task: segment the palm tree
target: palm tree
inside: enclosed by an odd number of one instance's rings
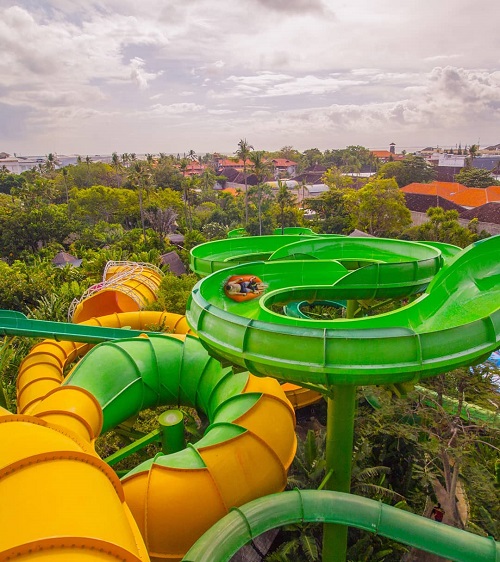
[[[254,174],[256,175],[258,182],[256,189],[258,196],[258,207],[259,229],[259,235],[262,235],[262,204],[266,185],[263,180],[267,177],[271,170],[270,164],[264,160],[264,151],[257,151],[250,153],[249,157],[254,167]],[[247,204],[246,206],[246,212],[247,210]]]
[[[141,223],[144,239],[146,238],[145,227],[144,211],[143,204],[143,191],[147,186],[149,182],[151,177],[149,172],[141,161],[135,161],[131,169],[131,173],[129,177],[130,182],[137,188],[138,192],[140,211]]]
[[[286,183],[278,179],[278,192],[276,197],[276,201],[278,205],[280,210],[280,214],[281,234],[284,235],[285,209],[287,207],[289,207],[295,204],[295,196],[290,192]]]
[[[45,163],[45,170],[48,174],[52,173],[55,169],[55,168],[58,163],[57,157],[58,156],[53,153],[49,153],[46,158]]]
[[[119,172],[121,168],[121,165],[120,158],[116,152],[112,152],[112,158],[111,163],[115,170],[115,174],[116,186],[119,187],[121,183],[120,181],[119,183]]]
[[[69,213],[69,200],[68,187],[67,182],[68,170],[65,166],[62,170],[63,181],[65,189],[66,198],[66,202],[68,207],[68,215]]]
[[[469,157],[467,160],[467,166],[469,167],[473,167],[473,162],[475,157],[477,157],[479,149],[479,145],[475,144],[474,144],[469,147]]]
[[[92,161],[91,157],[88,154],[85,159],[85,162],[87,166],[87,187],[90,187],[90,165]]]
[[[246,172],[247,170],[246,165],[249,158],[253,150],[253,146],[249,145],[246,139],[241,139],[238,144],[238,149],[235,153],[239,159],[243,160],[243,169],[245,189],[245,227],[248,223],[248,193],[247,176]]]

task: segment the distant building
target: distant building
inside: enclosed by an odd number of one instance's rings
[[[175,275],[179,276],[187,273],[187,270],[184,264],[181,260],[178,255],[175,251],[171,251],[171,252],[164,254],[160,257],[160,264],[169,266],[169,271]]]
[[[65,267],[66,265],[70,265],[74,267],[79,267],[83,260],[77,258],[66,252],[61,251],[53,258],[52,263],[54,266],[61,268]]]
[[[273,165],[274,169],[274,174],[276,178],[285,176],[285,175],[290,177],[295,175],[297,168],[297,163],[288,159],[284,158],[276,158],[271,161]]]

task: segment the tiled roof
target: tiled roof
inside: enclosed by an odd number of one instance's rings
[[[276,158],[271,160],[276,167],[284,167],[295,166],[298,164],[297,163],[288,159],[282,158]]]
[[[187,273],[186,267],[179,257],[175,250],[170,252],[162,255],[160,259],[162,265],[168,265],[170,270],[174,275],[179,276]]]
[[[243,168],[244,164],[243,160],[239,159],[240,160],[232,159],[222,159],[218,161],[219,168],[220,167],[224,167]],[[247,159],[246,162],[246,166],[248,167],[253,165],[251,161]]]
[[[494,202],[500,202],[500,186],[491,186],[486,188],[469,188],[465,191],[456,194],[452,196],[452,200],[458,204],[467,207],[478,207],[487,203]]]
[[[66,252],[61,251],[53,258],[52,262],[55,266],[59,267],[63,267],[68,264],[72,265],[76,267],[80,266],[83,260],[77,258]]]
[[[463,207],[478,207],[489,202],[500,201],[500,186],[491,186],[487,188],[468,188],[459,183],[449,182],[434,182],[427,184],[412,183],[400,189],[406,193],[415,193],[438,196],[449,200]]]
[[[396,154],[389,152],[391,151],[383,150],[374,150],[370,151],[375,157],[380,158],[390,158],[391,156],[394,157],[395,155]]]
[[[417,193],[429,195],[437,195],[449,198],[456,193],[464,191],[468,189],[466,186],[455,182],[439,182],[435,181],[427,184],[421,183],[412,183],[402,188],[401,190],[406,193]]]
[[[500,224],[500,202],[492,202],[475,208],[463,211],[460,216],[464,219],[469,219],[478,218],[479,221],[497,224]]]
[[[464,211],[464,208],[451,201],[444,197],[430,194],[410,193],[405,193],[405,199],[407,208],[412,211],[425,213],[430,207],[440,207],[446,210],[456,210],[460,213]]]

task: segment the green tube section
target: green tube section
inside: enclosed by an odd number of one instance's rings
[[[97,346],[83,358],[63,384],[85,388],[97,399],[103,410],[103,433],[147,408],[152,408],[162,405],[186,405],[201,410],[213,421],[217,410],[228,399],[237,400],[248,379],[248,373],[233,375],[231,368],[223,368],[218,361],[210,357],[197,338],[187,335],[185,340],[158,334],[151,336],[104,343]],[[249,398],[240,396],[241,401]],[[234,406],[235,413],[239,407]]]
[[[299,384],[303,382],[322,385],[348,384],[363,385],[414,382],[462,366],[481,362],[500,346],[500,262],[494,257],[500,255],[500,235],[469,246],[436,272],[438,257],[425,257],[427,251],[438,252],[436,248],[415,243],[419,258],[410,262],[381,263],[350,272],[340,262],[329,260],[253,262],[218,271],[203,279],[195,286],[188,304],[187,321],[210,350],[218,357],[245,367],[254,374],[275,377]],[[351,319],[319,320],[288,317],[275,311],[289,302],[328,300],[357,300],[383,294],[387,295],[404,296],[405,292],[413,292],[431,279],[423,295],[399,310],[371,317]],[[227,297],[222,289],[230,275],[256,275],[268,286],[263,296],[244,302],[236,302]],[[322,239],[304,240],[304,244],[323,244]],[[418,271],[421,265],[424,273],[405,272],[406,268]],[[343,246],[349,241],[342,238]]]
[[[354,527],[392,539],[396,541],[457,562],[497,562],[500,558],[500,544],[492,539],[478,536],[366,498],[339,492],[325,491],[295,490],[290,492],[260,498],[234,510],[218,522],[196,542],[183,559],[184,562],[227,562],[245,544],[264,532],[284,525],[308,522],[329,523]]]

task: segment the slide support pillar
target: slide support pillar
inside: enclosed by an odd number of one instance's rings
[[[162,452],[165,454],[171,454],[179,451],[185,448],[184,427],[184,416],[181,410],[167,410],[158,417],[161,429]]]
[[[333,385],[333,398],[328,398],[326,453],[326,474],[331,471],[331,475],[324,488],[333,491],[349,493],[350,488],[354,428],[356,386],[352,385]],[[336,524],[325,524],[323,532],[323,561],[328,562],[345,562],[347,550],[347,537],[348,527]]]

